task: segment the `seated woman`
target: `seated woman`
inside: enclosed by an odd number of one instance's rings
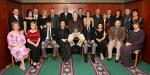
[[[35,68],[38,61],[39,61],[40,53],[40,43],[39,45],[40,41],[40,31],[39,31],[35,21],[32,21],[30,24],[31,29],[27,31],[27,38],[28,46],[31,50],[31,63]]]
[[[69,50],[70,47],[69,42],[67,40],[68,37],[70,32],[69,33],[69,29],[65,27],[65,21],[61,21],[60,24],[61,22],[60,27],[60,29],[59,27],[56,37],[57,35],[57,40],[56,40],[60,47],[60,48],[62,55],[62,60],[65,61],[69,61],[70,57],[70,48]]]
[[[8,47],[10,51],[11,55],[12,54],[16,61],[21,61],[20,68],[20,69],[25,70],[25,68],[24,59],[28,57],[28,50],[25,46],[26,41],[25,37],[22,30],[21,32],[19,29],[19,24],[16,20],[15,22],[12,22],[12,28],[13,30],[12,31],[8,33],[7,39],[8,43]]]
[[[141,27],[140,26],[139,23],[134,23],[133,26],[133,30],[129,32],[129,36],[125,44],[125,46],[124,44],[121,48],[121,53],[120,51],[121,55],[121,63],[125,66],[129,67],[132,66],[131,57],[131,53],[138,53],[137,49],[138,50],[142,50],[142,49],[144,45],[144,41],[145,35],[143,30],[139,28]]]
[[[106,54],[107,47],[106,44],[107,46],[106,35],[106,30],[105,32],[104,28],[102,24],[98,24],[98,29],[96,29],[95,33],[96,39],[95,40],[98,46],[97,49],[98,52],[96,53],[100,54],[101,60],[105,60],[104,59],[105,54]],[[102,55],[104,54],[104,56]]]

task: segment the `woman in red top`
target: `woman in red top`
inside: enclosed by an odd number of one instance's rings
[[[31,29],[27,31],[27,38],[28,46],[31,50],[31,64],[35,67],[36,67],[36,63],[39,61],[40,53],[40,44],[39,46],[40,40],[40,31],[38,29],[35,21],[33,21],[30,23]]]

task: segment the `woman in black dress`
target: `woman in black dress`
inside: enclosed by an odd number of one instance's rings
[[[42,15],[39,20],[40,29],[46,28],[46,22],[48,19],[48,15],[47,10],[42,10]]]
[[[122,46],[120,50],[121,59],[121,63],[125,66],[127,67],[131,67],[132,66],[131,55],[132,53],[136,53],[135,54],[142,50],[142,49],[144,45],[145,34],[142,28],[141,30],[140,27],[139,23],[134,23],[133,26],[133,30],[129,32],[129,36],[125,44],[125,45]]]
[[[33,13],[31,9],[28,9],[27,12],[27,16],[25,18],[23,24],[24,22],[24,31],[26,35],[27,30],[28,30],[32,29],[30,27],[31,20],[32,21],[36,20],[33,18]]]
[[[104,28],[102,24],[98,24],[98,29],[96,29],[95,33],[96,37],[95,40],[98,46],[97,49],[98,52],[96,53],[100,54],[101,58],[101,60],[104,60],[104,57],[106,53],[107,46],[105,45],[107,44],[106,37],[106,30],[105,32]],[[102,55],[104,54],[104,56]]]

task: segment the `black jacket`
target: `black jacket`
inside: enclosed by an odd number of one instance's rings
[[[66,39],[67,39],[70,33],[68,28],[63,29],[59,28],[57,30],[56,37],[57,35],[57,40]]]
[[[86,40],[94,40],[95,38],[95,33],[94,35],[95,29],[94,27],[90,27],[90,31],[88,31],[86,26],[85,25],[82,32]]]
[[[53,28],[59,28],[59,16],[56,14],[55,13],[53,19],[51,15],[48,16],[48,19],[51,20]]]
[[[67,27],[69,24],[69,22],[72,18],[72,14],[71,13],[67,13],[67,17],[65,17],[65,13],[61,13],[60,16],[60,20],[64,20]]]
[[[93,17],[94,21],[94,27],[97,28],[98,24],[101,23],[102,23],[103,18],[100,14],[98,18],[95,14]]]
[[[47,28],[43,28],[41,31],[41,40],[44,41],[46,40],[47,34]],[[51,31],[52,39],[55,40],[56,40],[56,29],[52,28]]]
[[[9,25],[9,30],[12,30],[12,25],[11,27],[12,22],[17,21],[19,24],[20,29],[23,29],[23,21],[22,17],[18,16],[18,20],[13,16],[9,17],[8,23]]]

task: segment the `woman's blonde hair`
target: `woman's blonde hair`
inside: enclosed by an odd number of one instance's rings
[[[14,28],[13,28],[15,24],[17,24],[19,28],[19,23],[16,21],[15,21],[11,23],[12,30],[14,30]]]

